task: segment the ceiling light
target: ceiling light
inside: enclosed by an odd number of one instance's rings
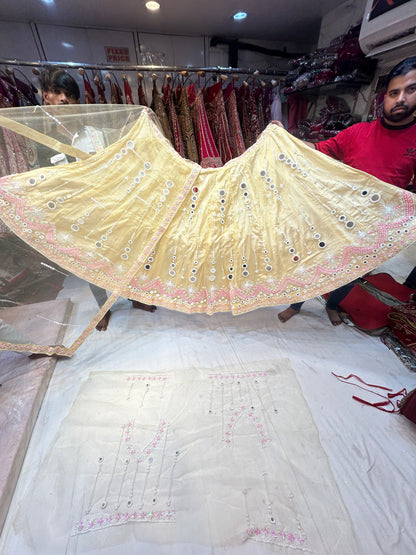
[[[152,11],[156,11],[160,9],[160,5],[158,2],[154,1],[147,1],[145,5],[148,10]]]
[[[233,18],[237,21],[245,19],[247,17],[247,13],[242,11],[234,14]]]

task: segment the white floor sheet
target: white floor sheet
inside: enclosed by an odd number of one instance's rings
[[[94,332],[71,359],[58,361],[34,430],[0,542],[0,553],[7,555],[56,555],[66,553],[139,554],[254,554],[310,552],[319,554],[334,553],[342,555],[408,555],[416,551],[416,499],[414,492],[416,477],[416,426],[401,415],[385,413],[351,399],[354,394],[373,400],[369,394],[337,380],[331,373],[360,376],[364,381],[397,390],[416,388],[416,376],[376,337],[371,337],[346,325],[332,327],[319,298],[306,302],[301,313],[283,325],[277,316],[282,307],[260,309],[234,318],[231,314],[187,315],[160,308],[153,314],[133,309],[128,301],[122,298],[115,304],[107,332]],[[161,470],[175,434],[183,424],[176,424],[165,438],[163,430],[154,444],[160,455],[152,483],[142,482],[143,489],[164,487],[168,497],[173,483],[182,505],[172,526],[184,519],[172,534],[169,523],[145,522],[138,518],[109,529],[94,529],[85,534],[74,534],[73,526],[89,511],[79,512],[82,486],[72,478],[83,470],[74,438],[65,443],[67,429],[97,379],[107,378],[106,382],[122,377],[162,377],[189,385],[186,400],[188,434],[208,430],[209,409],[217,412],[221,442],[206,442],[207,456],[202,456],[203,446],[198,447],[198,464],[183,475],[180,468],[182,448],[166,473],[164,486]],[[252,393],[257,386],[263,388],[257,397],[265,417],[265,434],[238,444],[235,449],[261,449],[261,439],[273,436],[273,413],[279,364],[291,383],[277,409],[284,416],[297,414],[299,421],[287,422],[295,431],[308,425],[308,432],[299,443],[299,470],[303,479],[294,475],[294,457],[286,474],[282,473],[282,460],[269,456],[265,465],[245,465],[234,449],[238,465],[228,457],[223,415],[229,409],[221,380],[214,377],[270,371],[265,383],[252,382]],[[308,541],[271,541],[270,532],[254,521],[249,499],[255,483],[263,485],[257,506],[264,502],[264,514],[270,517],[277,504],[274,493],[297,502],[302,496],[303,501],[286,517],[302,534],[310,516],[317,535]],[[95,303],[87,284],[69,276],[59,297],[70,298],[78,310],[77,325],[88,318]],[[415,244],[380,268],[402,282],[416,262]],[[215,498],[234,483],[245,521],[241,531],[233,522],[236,504],[232,497]],[[60,477],[49,472],[58,448],[68,459]],[[193,513],[185,503],[199,495],[201,507]],[[65,345],[81,330],[68,325]],[[159,394],[154,420],[159,420],[164,407]],[[81,426],[79,449],[90,447]],[[193,490],[188,483],[199,472],[199,489]],[[93,490],[99,466],[95,465],[89,480]],[[203,378],[207,381],[205,389],[189,387]],[[340,542],[333,539],[335,521],[340,527]],[[294,476],[300,491],[294,493],[289,482]],[[235,385],[232,405],[241,392]],[[320,486],[322,494],[313,496],[311,490]],[[251,525],[258,531],[250,536],[246,532]],[[287,491],[280,477],[287,476]],[[101,385],[91,391],[98,396]],[[52,508],[45,520],[45,507]],[[108,427],[103,412],[102,427]],[[86,505],[93,497],[84,495]],[[114,402],[120,393],[114,388]],[[145,406],[143,396],[138,405]],[[197,408],[204,409],[199,418]],[[215,388],[208,383],[215,379]]]

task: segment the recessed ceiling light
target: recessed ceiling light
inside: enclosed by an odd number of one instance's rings
[[[242,20],[246,18],[247,17],[247,13],[242,11],[234,14],[233,18],[235,19],[233,20]]]
[[[160,9],[160,5],[158,2],[154,1],[147,1],[145,5],[148,10],[152,11],[156,11]]]

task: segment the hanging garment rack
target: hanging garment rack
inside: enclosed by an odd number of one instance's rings
[[[181,66],[155,65],[120,65],[90,64],[73,62],[25,61],[14,59],[4,59],[0,58],[0,65],[37,67],[41,68],[47,66],[53,66],[71,69],[79,69],[107,71],[130,71],[173,72],[181,72],[185,71],[194,73],[199,72],[226,74],[266,75],[282,77],[287,73],[280,70],[263,69],[265,70],[236,68],[216,66],[210,67]]]

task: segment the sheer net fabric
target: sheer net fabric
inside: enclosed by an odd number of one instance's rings
[[[0,123],[4,129],[29,138],[37,153],[36,167],[31,171],[2,177],[0,184],[0,216],[12,232],[65,273],[71,273],[111,292],[110,298],[74,343],[67,347],[56,347],[54,352],[71,355],[119,296],[190,313],[228,311],[237,314],[265,306],[301,301],[332,290],[371,270],[416,240],[414,195],[335,161],[311,149],[276,125],[270,124],[252,147],[220,168],[204,168],[181,157],[163,135],[153,112],[144,106],[82,105],[59,107],[32,107],[0,111]]]
[[[359,553],[349,515],[340,496],[310,412],[289,362],[283,359],[249,364],[250,369],[231,364],[210,369],[191,367],[165,374],[154,372],[91,372],[62,423],[24,501],[18,519],[24,528],[26,543],[43,553],[92,553],[104,545],[111,552],[129,552],[128,545],[135,544],[131,551],[176,553],[189,551],[189,544],[195,553],[230,549],[234,553],[248,541],[251,546],[244,553],[318,553],[345,554],[346,544],[350,553]],[[56,490],[62,492],[58,503],[51,492],[51,479]]]

